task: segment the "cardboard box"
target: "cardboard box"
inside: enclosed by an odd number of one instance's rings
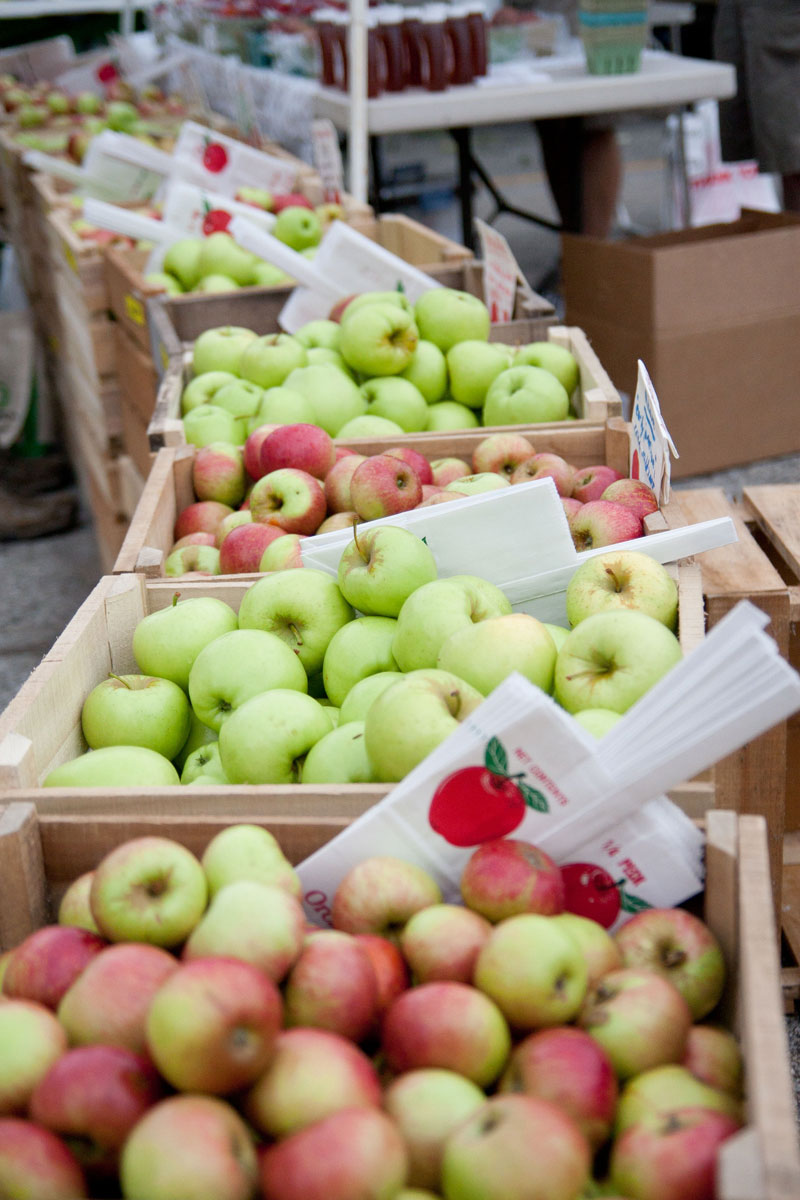
[[[562,239],[566,320],[584,329],[619,389],[634,394],[638,357],[644,361],[656,387],[663,414],[680,456],[673,466],[673,476],[684,477],[800,450],[800,422],[797,395],[800,372],[800,215],[746,211],[739,221],[614,243],[567,234]]]

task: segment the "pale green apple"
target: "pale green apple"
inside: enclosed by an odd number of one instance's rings
[[[63,895],[58,907],[58,924],[85,929],[90,932],[99,934],[99,929],[91,912],[90,901],[91,886],[94,875],[94,871],[86,871],[69,885]],[[2,994],[2,975],[0,975],[0,994]]]
[[[175,276],[166,272],[150,272],[143,276],[144,282],[154,287],[160,288],[169,295],[179,295],[183,294],[183,289]]]
[[[462,680],[448,672],[430,669],[411,671],[401,680],[387,688],[372,703],[365,717],[365,738],[368,755],[377,779],[386,782],[396,782],[402,779],[457,728],[483,701],[481,694]]]
[[[205,913],[191,932],[182,956],[189,961],[210,956],[234,957],[250,963],[261,970],[277,984],[282,980],[300,953],[305,933],[305,917],[299,900],[284,887],[246,878],[228,882],[217,891]]]
[[[198,922],[206,907],[208,894],[205,876],[199,861],[185,846],[170,838],[150,835],[127,839],[106,854],[95,870],[90,893],[91,910],[104,937],[115,942],[142,942],[166,948],[180,945]]]
[[[514,356],[513,365],[532,365],[547,370],[559,380],[570,397],[579,383],[580,373],[577,361],[572,353],[564,347],[548,341],[537,341],[521,347]]]
[[[140,620],[134,629],[132,647],[135,660],[143,674],[154,675],[171,680],[186,691],[192,664],[201,650],[216,638],[237,628],[236,612],[225,601],[212,597],[197,597],[184,600],[175,600],[169,607],[152,612]]]
[[[252,272],[252,285],[274,287],[283,285],[287,286],[291,285],[293,281],[283,270],[272,264],[262,260],[257,260],[253,263]]]
[[[502,591],[486,581],[472,576],[457,576],[431,582],[415,590],[404,604],[397,619],[397,625],[392,650],[400,669],[405,672],[423,668],[435,667],[440,649],[447,638],[457,631],[473,623],[510,613],[512,605]]]
[[[307,349],[320,347],[334,350],[338,349],[341,331],[339,323],[326,319],[319,319],[306,322],[293,336]]]
[[[242,599],[239,614],[239,628],[244,629],[261,629],[278,635],[295,652],[309,677],[321,671],[326,649],[335,632],[354,618],[354,611],[341,594],[335,579],[325,572],[310,568],[275,572],[259,580],[249,588]]]
[[[180,284],[184,291],[190,291],[202,276],[199,263],[200,253],[204,239],[200,238],[183,238],[174,242],[167,248],[163,261],[164,271],[175,277]]]
[[[367,408],[367,403],[354,381],[334,365],[324,363],[297,368],[286,378],[286,386],[301,393],[312,405],[315,416],[314,423],[318,424],[334,438],[344,425],[355,417],[363,415]]]
[[[189,734],[182,748],[172,761],[177,771],[181,772],[189,755],[199,748],[217,740],[216,732],[212,730],[206,725],[192,711]]]
[[[0,1114],[4,1120],[26,1112],[29,1100],[40,1082],[68,1048],[67,1034],[54,1013],[43,1004],[23,999],[4,998],[0,1002]],[[5,1165],[5,1150],[11,1138],[4,1141],[3,1191],[7,1195],[36,1196],[32,1163],[31,1174],[24,1178],[21,1162],[18,1175],[13,1164],[8,1174]],[[50,1195],[68,1195],[67,1184],[62,1192],[55,1179],[56,1165],[52,1163],[53,1192],[46,1188]],[[17,1192],[17,1179],[21,1188]]]
[[[170,759],[179,753],[188,736],[190,724],[190,709],[186,694],[177,684],[169,680],[147,675],[131,674],[109,677],[95,686],[85,699],[81,713],[82,730],[87,743],[93,749],[125,745],[146,747]]]
[[[322,228],[318,217],[312,209],[290,204],[279,212],[271,232],[273,236],[298,252],[314,248],[319,244],[322,236]]]
[[[368,404],[367,415],[375,415],[393,421],[401,427],[404,432],[410,433],[424,431],[428,422],[429,407],[418,388],[407,380],[392,375],[370,379],[361,385],[361,391]]]
[[[419,587],[438,578],[436,562],[427,544],[415,534],[398,526],[385,525],[354,533],[353,541],[343,550],[338,569],[338,579],[340,590],[347,601],[362,614],[397,617],[406,599]]]
[[[340,724],[313,746],[305,758],[301,775],[301,782],[312,784],[341,783],[368,783],[376,781],[374,771],[367,755],[364,734],[364,721]]]
[[[201,448],[214,442],[226,442],[241,446],[246,439],[247,433],[245,423],[237,420],[231,412],[216,405],[208,404],[201,404],[188,411],[183,419],[183,428],[187,443]]]
[[[678,605],[677,585],[665,566],[648,555],[637,551],[611,551],[584,560],[570,577],[565,596],[567,618],[573,627],[594,612],[627,609],[644,612],[660,621],[669,629],[674,629],[677,623]]]
[[[203,276],[194,287],[193,291],[206,294],[228,292],[238,290],[239,284],[229,276],[218,273]]]
[[[481,408],[490,385],[499,374],[508,368],[508,354],[504,348],[484,340],[467,340],[458,342],[448,350],[446,357],[451,396],[454,400],[471,408]]]
[[[459,676],[486,696],[516,670],[548,694],[552,691],[556,654],[556,648],[545,626],[533,616],[523,613],[511,613],[468,625],[454,633],[443,643],[437,658],[437,667]]]
[[[126,745],[109,747],[95,750],[63,763],[51,770],[43,780],[42,786],[75,788],[94,787],[114,788],[131,786],[135,783],[136,787],[153,787],[177,785],[180,781],[177,771],[171,762],[161,754],[143,747]]]
[[[569,635],[557,656],[554,691],[555,698],[568,711],[574,713],[587,708],[606,708],[623,714],[682,659],[681,647],[675,635],[656,619],[642,612],[622,609],[600,612],[584,619]]]
[[[257,695],[244,703],[231,714],[220,729],[220,751],[223,769],[232,783],[267,784],[286,784],[300,781],[301,761],[314,744],[333,728],[333,722],[325,707],[308,694],[288,689],[276,688]]]
[[[405,378],[416,386],[424,397],[427,403],[432,404],[443,399],[447,391],[448,380],[446,359],[439,347],[421,337],[408,365],[401,373],[401,378]]]
[[[472,409],[453,400],[445,399],[429,405],[426,430],[444,432],[452,430],[475,428],[480,424],[478,418]]]
[[[341,439],[388,437],[403,436],[405,432],[402,427],[390,419],[373,414],[364,414],[355,417],[345,423],[338,432],[337,437]]]
[[[545,626],[553,639],[557,651],[559,650],[570,633],[570,629],[563,626],[545,622]]]
[[[307,349],[307,355],[308,365],[332,365],[346,374],[348,378],[354,379],[354,374],[341,355],[338,350],[322,347],[312,347]]]
[[[212,838],[202,856],[201,863],[205,872],[211,899],[229,883],[245,880],[284,887],[291,895],[299,897],[301,892],[299,877],[283,852],[276,838],[266,829],[258,825],[239,823],[222,830]]]
[[[229,234],[219,230],[204,238],[201,245],[198,261],[200,279],[210,275],[226,275],[239,286],[246,286],[252,283],[254,260],[253,255],[239,246]]]
[[[467,475],[445,485],[444,491],[454,491],[461,495],[471,495],[504,488],[510,486],[509,480],[504,476],[495,472],[482,472],[475,474]]]
[[[212,371],[226,371],[238,376],[241,357],[245,348],[257,335],[251,330],[238,326],[228,326],[210,328],[200,334],[194,342],[193,351],[193,371],[196,376]]]
[[[742,1113],[740,1100],[731,1095],[704,1083],[691,1074],[687,1068],[678,1064],[667,1064],[644,1070],[626,1083],[620,1096],[615,1117],[615,1135],[619,1135],[644,1118],[659,1114],[665,1114],[680,1108],[708,1108],[741,1119]]]
[[[292,649],[277,634],[257,629],[238,629],[216,639],[201,650],[191,669],[188,688],[192,706],[196,715],[217,733],[235,710],[254,696],[275,687],[307,692],[308,680],[302,664]]]
[[[368,377],[398,374],[408,366],[416,348],[419,335],[412,314],[394,304],[385,302],[366,305],[354,310],[346,310],[341,324],[340,352],[350,367]]]
[[[237,377],[229,371],[210,371],[194,377],[183,390],[181,401],[181,411],[182,415],[201,405],[212,404],[216,393],[228,384],[235,382]]]
[[[326,651],[323,666],[323,677],[325,692],[334,705],[340,706],[351,688],[362,679],[378,672],[394,670],[398,667],[391,650],[397,622],[393,619],[385,616],[364,616],[347,623],[333,635]]]
[[[404,291],[397,290],[375,291],[365,292],[350,299],[345,307],[342,320],[368,305],[389,303],[398,307],[409,314],[413,314],[413,306]]]
[[[621,714],[612,710],[601,708],[588,708],[574,714],[577,722],[588,732],[599,739],[611,730],[621,718]]]
[[[168,577],[173,577],[185,575],[191,572],[197,572],[203,575],[220,575],[220,552],[215,546],[199,545],[186,545],[169,553],[164,563],[164,574]]]
[[[221,387],[213,396],[213,406],[222,408],[231,413],[235,418],[255,416],[259,411],[264,394],[262,388],[245,379],[235,379],[234,381]]]
[[[310,400],[295,389],[283,386],[269,388],[263,391],[261,404],[257,415],[260,423],[273,424],[292,424],[296,423],[315,424],[315,410]]]
[[[197,781],[202,775],[203,781],[210,780],[220,783],[229,783],[221,764],[218,742],[211,742],[194,750],[187,758],[181,773],[181,784],[187,785]]]
[[[339,719],[340,724],[363,721],[374,700],[393,683],[404,678],[403,673],[398,671],[382,671],[368,676],[353,685],[341,705]]]
[[[307,365],[307,355],[305,347],[290,335],[283,333],[274,333],[255,338],[250,343],[245,350],[239,363],[239,372],[243,379],[249,380],[260,388],[267,389],[281,386],[294,369]]]
[[[490,314],[484,302],[467,292],[449,288],[435,288],[424,293],[417,301],[413,309],[420,337],[434,343],[445,353],[458,342],[466,340],[488,340],[490,328]]]
[[[491,384],[487,392],[483,410],[483,422],[485,426],[541,423],[565,420],[569,411],[569,396],[561,383],[549,372],[534,366],[513,366],[500,373]]]

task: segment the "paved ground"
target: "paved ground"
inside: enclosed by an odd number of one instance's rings
[[[67,534],[24,542],[0,544],[0,688],[0,709],[8,702],[63,628],[101,574],[91,525],[85,522]],[[423,175],[423,199],[403,209],[424,222],[460,240],[458,211],[452,191],[456,156],[446,133],[385,139],[384,154],[386,170],[397,167],[399,180]],[[626,162],[623,217],[643,232],[664,228],[666,187],[663,156],[663,127],[655,120],[628,122],[620,130]],[[478,132],[475,141],[476,152],[513,201],[549,216],[555,216],[541,166],[535,131],[516,125]],[[505,216],[497,224],[508,239],[525,273],[535,286],[558,268],[558,240],[555,234]],[[678,488],[706,484],[722,487],[733,498],[748,484],[800,480],[800,456],[795,455],[679,482]],[[787,1018],[797,1096],[800,1104],[800,1017]],[[491,208],[484,193],[476,201],[476,214],[487,216]]]

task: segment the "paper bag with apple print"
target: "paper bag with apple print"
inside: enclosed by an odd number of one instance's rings
[[[627,902],[673,907],[701,888],[696,839],[689,831],[686,816],[661,793],[708,767],[800,708],[800,677],[780,656],[775,642],[763,632],[768,618],[751,604],[742,601],[688,656],[670,670],[601,740],[595,740],[547,695],[518,674],[512,674],[438,747],[399,783],[382,801],[298,867],[310,919],[326,921],[332,896],[343,875],[365,856],[386,854],[416,862],[436,877],[446,900],[457,900],[461,871],[475,845],[508,834],[536,843],[559,863],[583,862],[596,865],[597,839],[613,838],[615,860],[626,861]],[[648,840],[659,849],[643,867],[642,849]]]

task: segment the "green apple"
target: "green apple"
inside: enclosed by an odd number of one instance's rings
[[[600,708],[591,708],[582,710],[574,714],[577,722],[588,732],[597,738],[601,738],[613,728],[621,718],[621,714],[608,709]]]
[[[142,942],[165,948],[180,945],[198,922],[206,907],[208,894],[205,876],[199,860],[186,847],[170,838],[154,836],[144,836],[124,841],[104,857],[95,870],[90,893],[91,910],[103,935],[113,942]]]
[[[257,695],[244,703],[231,714],[220,729],[220,751],[223,769],[232,783],[267,784],[285,784],[299,782],[301,761],[315,743],[334,727],[326,709],[314,698],[298,691],[276,688]]]
[[[371,291],[352,297],[348,302],[342,315],[342,321],[365,306],[388,303],[397,306],[407,313],[413,316],[413,306],[404,292],[396,289],[389,291]]]
[[[271,287],[290,285],[293,281],[282,269],[268,262],[256,259],[253,264],[251,285]]]
[[[298,656],[309,677],[320,672],[329,642],[338,629],[354,618],[354,611],[342,595],[335,580],[326,572],[310,568],[277,572],[260,579],[249,588],[242,599],[239,614],[239,628],[244,629],[259,629],[278,634]]]
[[[523,613],[512,613],[465,626],[453,634],[443,643],[437,658],[437,668],[448,671],[469,683],[484,695],[488,695],[515,669],[545,692],[551,693],[556,659],[556,648],[544,625],[533,616]]]
[[[339,723],[343,725],[353,722],[364,721],[366,715],[374,700],[386,690],[392,684],[404,678],[403,673],[398,671],[382,671],[365,677],[352,686],[342,703],[340,710]]]
[[[270,213],[273,210],[274,200],[272,193],[265,189],[257,187],[247,186],[243,186],[238,189],[235,198],[236,200],[262,209]]]
[[[545,622],[545,626],[553,639],[557,651],[559,650],[570,633],[570,629],[563,626]]]
[[[300,392],[313,406],[316,423],[328,432],[332,437],[336,437],[343,426],[355,417],[363,415],[367,408],[367,403],[354,381],[333,364],[316,364],[294,369],[285,381],[287,388]]]
[[[425,1200],[438,1194],[421,1188],[439,1188],[443,1148],[450,1136],[463,1121],[485,1106],[486,1094],[476,1083],[456,1071],[433,1066],[404,1072],[389,1083],[384,1092],[384,1109],[400,1129],[409,1152],[409,1183],[415,1185],[398,1194],[397,1200]]]
[[[170,760],[180,751],[188,735],[190,723],[190,711],[186,695],[178,685],[169,680],[146,675],[130,674],[110,677],[96,685],[89,693],[82,706],[81,723],[84,736],[91,749],[115,746],[130,745],[148,748]]]
[[[199,375],[211,371],[226,371],[238,376],[242,354],[247,346],[257,335],[251,330],[242,327],[229,325],[206,330],[194,341],[192,362],[194,375]]]
[[[311,401],[299,391],[288,387],[280,386],[267,388],[262,394],[262,399],[258,414],[261,423],[272,424],[292,424],[296,423],[315,424],[315,410]]]
[[[164,271],[177,279],[184,291],[189,291],[193,289],[201,277],[200,264],[200,253],[204,239],[200,238],[183,238],[172,243],[165,252],[163,263]]]
[[[196,285],[193,291],[206,294],[228,292],[238,290],[240,285],[233,279],[229,276],[218,273],[211,274],[202,276]]]
[[[416,589],[406,601],[399,613],[393,645],[394,656],[401,670],[405,672],[435,666],[442,646],[449,636],[458,630],[479,621],[511,613],[511,604],[502,591],[486,581],[472,576],[456,576],[448,579],[437,580]]]
[[[339,725],[314,745],[306,756],[302,769],[301,782],[312,784],[341,783],[369,783],[375,781],[375,775],[366,751],[363,721]]]
[[[395,670],[397,666],[391,649],[397,622],[388,616],[364,616],[347,623],[333,635],[326,651],[323,666],[323,680],[326,694],[333,704],[339,706],[355,683],[374,673]]]
[[[144,275],[144,282],[154,287],[160,288],[169,295],[179,295],[183,294],[183,289],[177,279],[171,274],[164,272],[152,272]]]
[[[445,353],[458,342],[469,340],[487,341],[490,329],[490,316],[486,305],[478,298],[464,291],[448,288],[435,288],[424,293],[415,304],[414,313],[420,337],[435,344]]]
[[[164,575],[170,577],[175,577],[193,573],[210,576],[220,574],[220,552],[215,546],[199,545],[186,545],[171,552],[164,561]]]
[[[240,878],[227,883],[216,892],[207,911],[191,933],[182,956],[189,961],[210,956],[230,956],[248,962],[257,967],[276,983],[281,981],[300,953],[305,932],[305,917],[299,900],[290,891],[276,883],[267,883],[251,878]]]
[[[497,1003],[511,1025],[519,1031],[564,1024],[577,1016],[587,991],[588,970],[579,945],[565,928],[553,924],[549,916],[532,912],[507,918],[494,927],[476,959],[473,983]]]
[[[398,782],[416,766],[468,717],[483,700],[481,694],[462,680],[448,672],[430,669],[411,671],[401,680],[387,688],[372,703],[365,717],[365,736],[367,751],[377,779],[386,782]]]
[[[429,404],[442,400],[446,394],[448,382],[446,359],[439,347],[421,337],[408,365],[400,375],[416,386]]]
[[[302,535],[292,533],[280,536],[268,544],[262,555],[259,565],[259,572],[266,572],[297,568],[303,568],[301,549]]]
[[[176,785],[180,782],[178,774],[172,763],[161,754],[140,746],[123,745],[107,747],[87,753],[63,763],[51,770],[43,780],[42,786],[75,788],[94,787],[114,788],[131,786],[134,780],[136,787],[156,787]]]
[[[306,673],[298,657],[282,639],[275,634],[258,629],[237,629],[216,639],[201,650],[194,661],[189,678],[189,695],[195,714],[210,727],[218,732],[236,709],[254,696],[275,687],[307,692],[308,685]]]
[[[285,244],[298,251],[318,246],[322,236],[322,230],[319,219],[312,209],[291,205],[281,210],[271,231],[272,235]]]
[[[281,386],[294,369],[307,365],[307,356],[305,347],[290,335],[283,333],[272,333],[253,339],[243,353],[239,367],[239,375],[264,389]]]
[[[229,783],[221,764],[218,742],[211,742],[194,750],[187,758],[181,773],[181,785],[187,785],[197,781],[202,776],[203,782],[210,780],[220,783]]]
[[[93,933],[99,934],[99,929],[92,915],[89,899],[92,880],[94,875],[94,871],[87,871],[73,880],[64,893],[59,904],[57,918],[58,924],[83,929]],[[2,974],[0,974],[0,995],[3,989]],[[2,967],[2,959],[0,959],[0,967]]]
[[[404,429],[395,422],[387,418],[372,414],[364,414],[353,418],[345,423],[338,432],[337,436],[341,439],[366,438],[383,438],[401,436],[405,433]]]
[[[586,618],[571,631],[556,659],[554,696],[567,711],[574,713],[587,708],[605,708],[623,714],[682,659],[681,647],[675,635],[654,617],[632,610],[616,610],[596,613]]]
[[[308,322],[297,331],[294,336],[306,349],[323,348],[338,350],[341,332],[339,323],[326,319],[318,319]]]
[[[527,424],[558,421],[565,419],[569,411],[569,396],[561,383],[549,372],[534,366],[514,366],[503,371],[494,380],[487,391],[483,412],[484,425],[500,425]]]
[[[204,852],[201,861],[208,883],[211,899],[229,883],[245,880],[282,887],[297,898],[301,894],[301,885],[296,872],[285,856],[276,838],[266,829],[257,825],[240,823],[227,827],[214,836]]]
[[[499,374],[508,368],[508,355],[504,348],[484,340],[470,340],[458,342],[448,350],[446,357],[451,396],[454,400],[471,408],[481,408],[490,385]]]
[[[220,387],[214,394],[212,406],[222,408],[231,413],[235,417],[252,417],[258,413],[263,399],[263,389],[246,379],[236,379]]]
[[[187,443],[200,447],[216,442],[227,442],[237,445],[242,445],[246,439],[246,430],[243,422],[239,422],[228,410],[212,404],[201,404],[188,411],[183,420],[184,433]]]
[[[43,1004],[28,1000],[3,997],[0,1003],[0,1117],[6,1125],[7,1118],[26,1112],[31,1097],[52,1066],[67,1052],[68,1045],[66,1032],[53,1012]],[[8,1195],[36,1195],[31,1178],[23,1179],[21,1170],[18,1178],[12,1168],[10,1175],[3,1169],[3,1192]],[[62,1189],[54,1187],[50,1195],[58,1195]],[[17,1192],[16,1178],[21,1186]]]
[[[569,350],[550,341],[537,341],[521,347],[514,356],[513,365],[531,365],[547,370],[557,378],[570,397],[579,383],[580,373],[577,361]]]
[[[443,490],[456,492],[461,495],[479,494],[488,491],[501,489],[510,486],[509,480],[500,474],[493,472],[480,472],[482,473],[468,475],[447,484]]]
[[[247,509],[240,509],[231,513],[224,517],[218,526],[215,536],[215,544],[217,549],[221,548],[222,543],[229,532],[243,524],[251,524],[253,521],[252,513]]]
[[[367,380],[361,387],[361,391],[368,403],[367,415],[376,415],[394,421],[406,433],[425,431],[429,412],[428,404],[417,388],[407,380],[396,377],[385,376]]]
[[[189,382],[183,390],[181,398],[181,410],[182,416],[197,407],[207,404],[212,404],[217,393],[228,384],[236,382],[237,377],[229,371],[211,371],[196,376]]]
[[[452,430],[475,428],[480,423],[474,411],[470,408],[453,400],[443,400],[429,405],[426,430],[444,432]]]
[[[124,133],[132,133],[139,119],[138,109],[132,104],[126,101],[111,101],[106,110],[106,118],[109,129]]]
[[[322,347],[312,347],[307,349],[307,353],[308,365],[332,365],[346,374],[348,378],[355,379],[354,374],[341,355],[338,350]]]
[[[176,769],[181,772],[189,755],[199,748],[217,740],[217,735],[192,712],[189,734],[180,752],[172,760]]]
[[[681,1108],[705,1108],[725,1113],[736,1118],[741,1119],[741,1104],[736,1098],[697,1079],[684,1066],[677,1064],[666,1064],[643,1071],[625,1084],[619,1099],[615,1120],[615,1136],[620,1134],[643,1119]]]
[[[168,679],[187,691],[190,670],[199,652],[215,639],[237,628],[237,615],[225,601],[212,597],[197,597],[184,600],[175,599],[170,606],[150,613],[138,622],[133,634],[132,649],[137,665],[142,673]]]
[[[217,231],[204,238],[201,245],[198,262],[200,278],[211,275],[223,275],[228,277],[240,286],[248,286],[253,280],[253,255],[239,246],[229,234],[223,231]]]
[[[76,96],[75,104],[75,108],[78,113],[87,115],[91,115],[99,113],[103,104],[102,99],[95,93],[91,91],[83,91]]]
[[[678,587],[664,565],[644,553],[633,551],[609,552],[591,557],[581,563],[569,580],[565,596],[567,617],[572,627],[594,612],[627,609],[644,612],[660,621],[668,628],[675,630],[678,612]]]
[[[418,341],[418,332],[412,315],[395,304],[377,303],[363,306],[352,312],[346,310],[341,327],[340,352],[349,366],[367,376],[396,375],[409,365]]]
[[[339,588],[346,600],[362,614],[397,617],[406,599],[419,587],[437,578],[436,562],[427,544],[416,535],[398,526],[385,525],[366,530],[359,534],[354,530],[353,540],[342,553],[338,568]]]

